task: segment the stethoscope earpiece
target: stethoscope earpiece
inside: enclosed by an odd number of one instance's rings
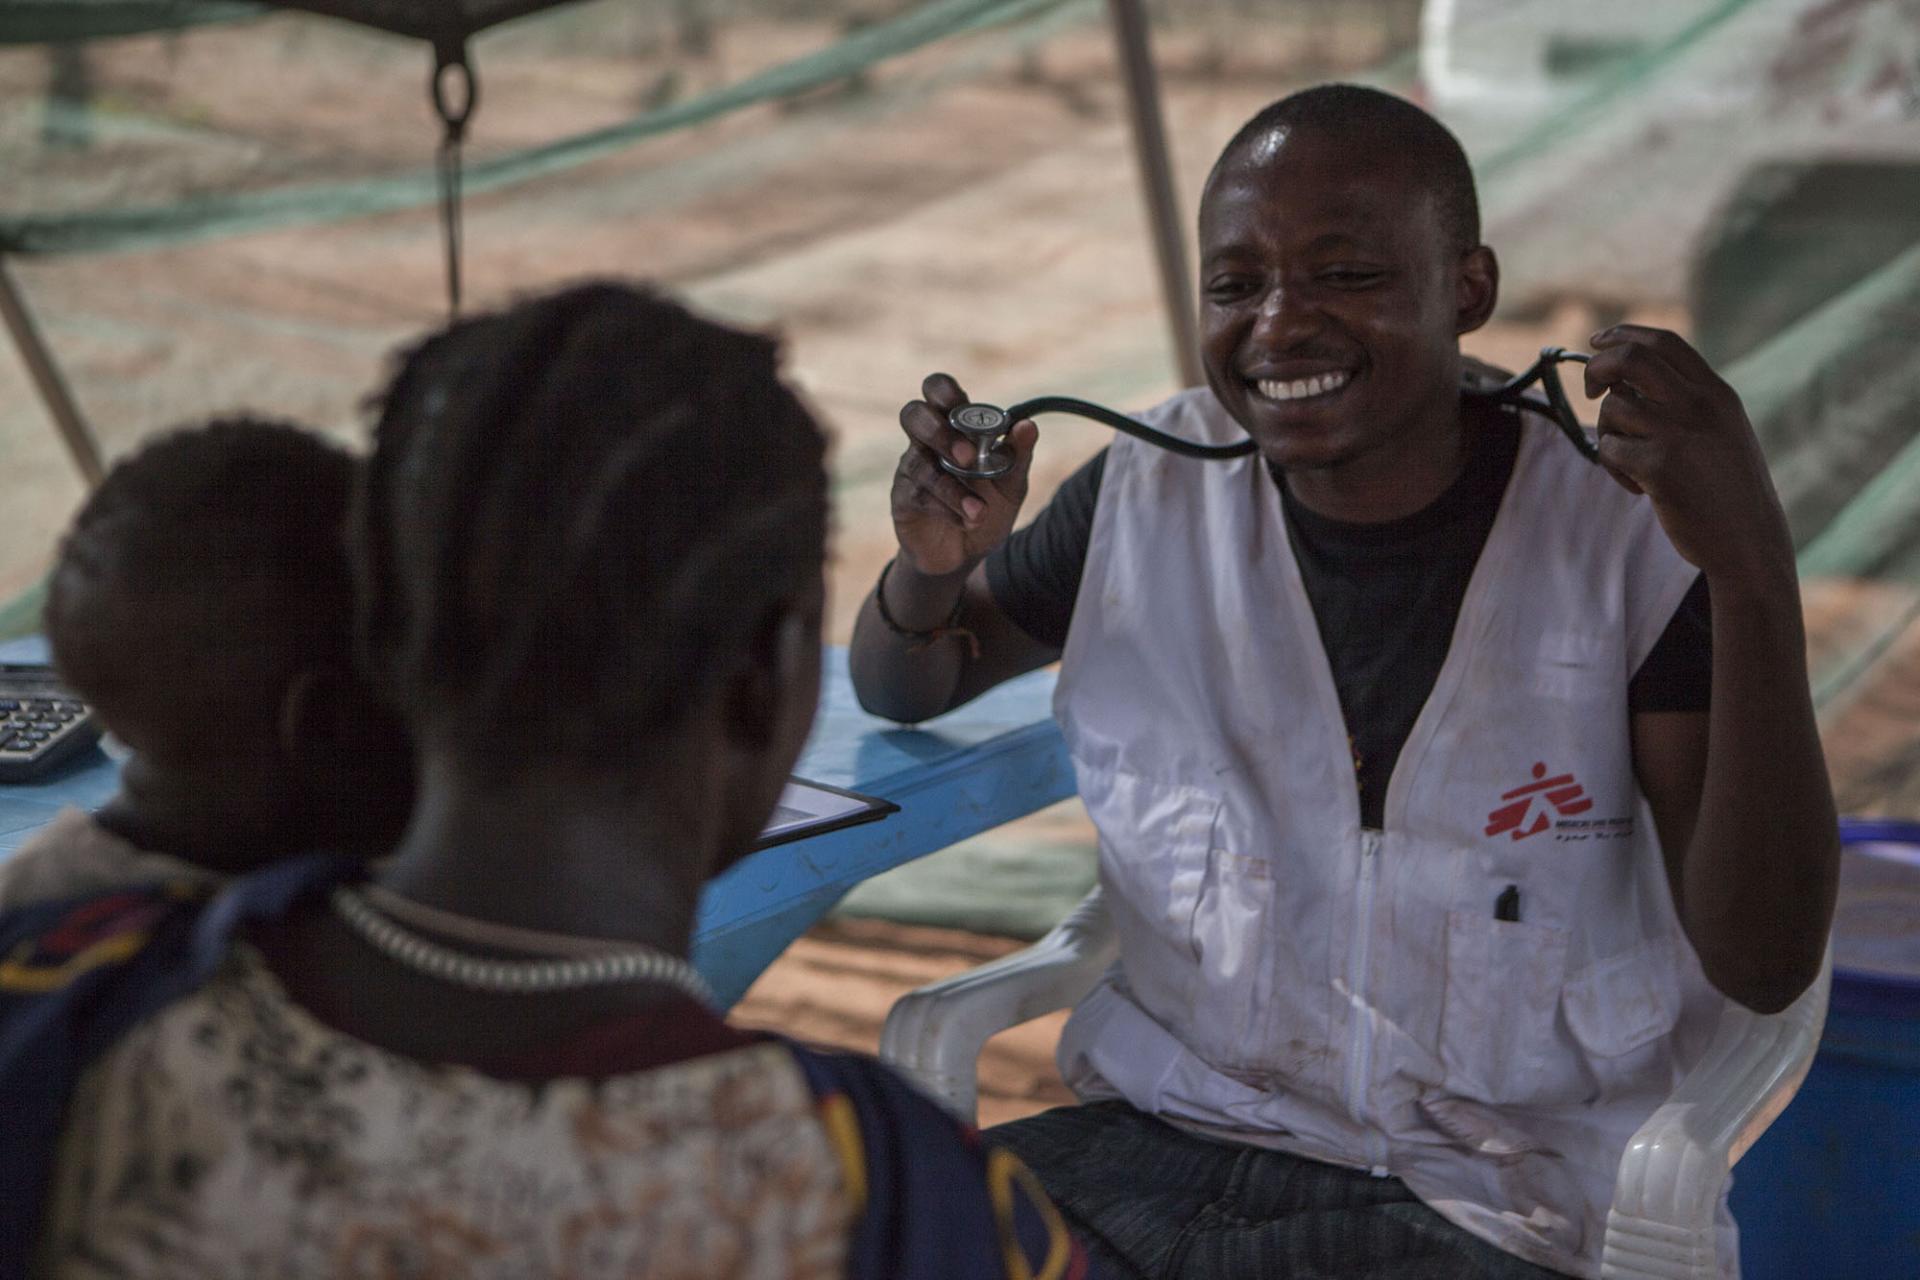
[[[1487,397],[1501,404],[1509,404],[1546,412],[1586,461],[1597,463],[1599,458],[1597,444],[1585,431],[1572,407],[1560,378],[1557,366],[1564,362],[1585,364],[1591,361],[1593,355],[1556,346],[1542,347],[1540,356],[1529,368],[1495,388],[1469,393]],[[1536,383],[1540,385],[1546,397],[1544,404],[1523,394]]]

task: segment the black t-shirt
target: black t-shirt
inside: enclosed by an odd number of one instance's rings
[[[1512,411],[1489,410],[1461,476],[1421,512],[1387,524],[1357,525],[1327,519],[1306,509],[1280,484],[1288,533],[1330,664],[1354,753],[1364,825],[1382,826],[1386,786],[1395,762],[1440,672],[1475,564],[1496,517],[1517,455],[1521,425]],[[1046,508],[986,559],[988,583],[997,604],[1028,635],[1051,648],[1063,648],[1084,568],[1107,453],[1103,450],[1065,481]],[[1709,704],[1711,673],[1710,607],[1704,578],[1696,580],[1657,644],[1631,679],[1628,702],[1632,711],[1705,711]]]

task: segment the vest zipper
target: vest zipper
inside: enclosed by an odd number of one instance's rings
[[[1362,827],[1355,929],[1350,949],[1348,985],[1354,1028],[1350,1047],[1347,1080],[1347,1102],[1350,1115],[1357,1123],[1368,1127],[1367,1140],[1372,1174],[1378,1177],[1387,1176],[1385,1140],[1371,1130],[1366,1113],[1366,1093],[1371,1074],[1372,1028],[1364,997],[1371,948],[1373,901],[1381,831]]]

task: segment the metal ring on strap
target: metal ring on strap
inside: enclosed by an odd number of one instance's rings
[[[434,42],[435,64],[430,82],[431,100],[444,129],[437,156],[450,314],[458,316],[461,300],[461,263],[463,243],[461,212],[461,148],[479,97],[478,79],[470,63],[464,37],[452,37]],[[454,103],[451,84],[458,83],[458,103]]]

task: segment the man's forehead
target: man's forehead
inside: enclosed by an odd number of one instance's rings
[[[1229,235],[1250,216],[1264,226],[1283,219],[1290,229],[1310,232],[1342,231],[1354,237],[1372,239],[1402,233],[1432,216],[1436,194],[1407,171],[1408,167],[1388,157],[1341,156],[1316,147],[1310,154],[1283,143],[1266,161],[1255,161],[1246,148],[1224,160],[1203,194],[1200,211],[1202,238]]]
[[[1246,164],[1256,167],[1268,164],[1278,156],[1292,134],[1293,126],[1283,123],[1268,126],[1245,139],[1237,149]],[[1231,161],[1234,157],[1223,157],[1223,165]]]
[[[1230,234],[1250,218],[1265,227],[1283,223],[1292,230],[1344,233],[1352,238],[1374,238],[1397,231],[1418,220],[1425,201],[1403,187],[1390,187],[1360,175],[1295,174],[1271,169],[1245,178],[1229,178],[1211,186],[1203,199],[1200,218],[1203,235]]]

